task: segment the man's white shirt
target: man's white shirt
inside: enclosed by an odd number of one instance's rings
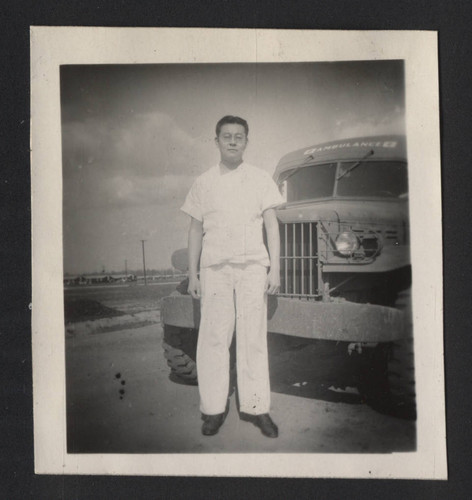
[[[212,167],[196,179],[187,196],[181,210],[203,223],[203,244],[200,267],[206,267],[228,263],[233,264],[258,263],[269,267],[269,257],[263,241],[263,211],[273,208],[283,203],[283,199],[275,183],[267,172],[244,162],[234,170],[222,173],[219,165]]]

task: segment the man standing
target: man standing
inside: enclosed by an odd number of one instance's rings
[[[274,182],[267,173],[244,162],[242,157],[248,142],[248,124],[243,118],[225,115],[217,124],[215,142],[220,152],[220,162],[196,179],[181,209],[191,217],[188,241],[189,257],[189,292],[193,298],[201,298],[201,317],[197,350],[197,366],[200,396],[200,408],[204,421],[201,432],[205,435],[215,435],[226,418],[229,386],[229,349],[236,322],[236,352],[238,392],[241,418],[256,424],[267,437],[278,437],[278,428],[269,416],[270,392],[267,341],[267,294],[276,294],[280,286],[279,265],[280,246],[278,224],[274,209],[283,200]],[[267,234],[268,254],[263,241],[263,223]],[[200,262],[200,281],[197,273]]]

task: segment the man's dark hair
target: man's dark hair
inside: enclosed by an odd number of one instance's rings
[[[220,133],[222,126],[226,124],[236,124],[244,126],[245,131],[247,137],[249,129],[247,121],[242,118],[238,117],[239,116],[226,115],[217,122],[216,129],[216,136],[218,137]]]

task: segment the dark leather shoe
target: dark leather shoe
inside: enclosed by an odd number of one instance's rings
[[[278,437],[278,428],[276,424],[272,420],[269,414],[251,415],[241,413],[241,419],[247,421],[252,422],[255,426],[259,427],[262,433],[263,434],[268,437],[274,438]]]
[[[204,418],[204,422],[202,426],[202,435],[209,436],[217,434],[225,419],[225,413],[214,415],[206,415]]]

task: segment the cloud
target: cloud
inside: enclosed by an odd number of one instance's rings
[[[181,205],[194,179],[187,175],[170,175],[156,176],[147,178],[134,175],[116,175],[104,177],[102,173],[91,172],[82,176],[74,176],[64,183],[64,205],[66,210],[77,210],[81,208],[93,208],[106,207],[121,208],[148,205],[165,205],[177,207]]]
[[[200,166],[203,158],[208,154],[206,145],[198,139],[192,137],[176,124],[172,118],[165,114],[157,112],[140,114],[127,121],[116,133],[118,139],[114,149],[114,155],[125,165],[131,165],[144,175],[159,175],[171,173],[178,174],[201,170]]]
[[[63,125],[64,204],[66,209],[95,206],[133,206],[147,204],[160,204],[181,201],[195,177],[208,168],[212,158],[212,148],[202,140],[192,137],[176,124],[172,118],[161,112],[132,114],[115,120],[107,119],[90,118],[80,122],[70,122]]]
[[[374,135],[405,134],[405,121],[404,110],[397,106],[394,109],[382,114],[372,114],[362,117],[355,116],[351,114],[344,117],[344,119],[336,121],[333,132],[333,140],[355,137]]]
[[[171,174],[160,177],[153,177],[149,179],[133,176],[118,176],[113,178],[107,186],[109,197],[115,199],[120,206],[127,205],[145,205],[149,204],[156,205],[182,203],[184,198],[190,187],[192,180],[188,175],[177,175]]]

